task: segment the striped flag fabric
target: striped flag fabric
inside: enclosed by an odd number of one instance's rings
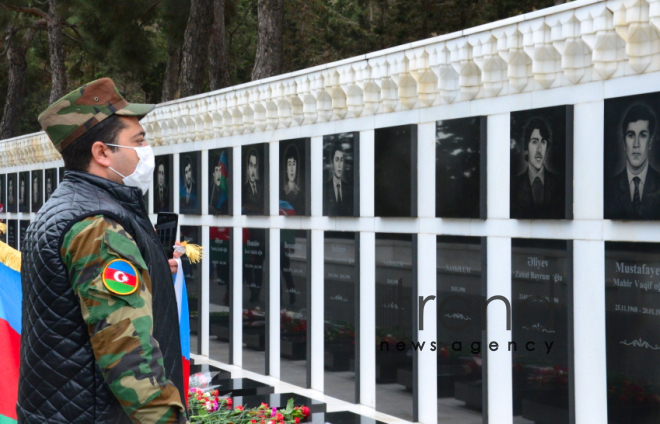
[[[185,279],[182,263],[180,258],[176,258],[178,267],[176,275],[174,277],[174,284],[178,308],[180,335],[183,367],[184,389],[183,397],[187,400],[190,370],[190,334],[189,311]]]
[[[21,310],[22,296],[20,274],[20,253],[0,241],[0,377],[0,424],[17,424],[16,406],[18,390],[19,360],[21,333]]]

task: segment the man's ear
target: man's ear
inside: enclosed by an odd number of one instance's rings
[[[109,167],[111,163],[110,164],[110,159],[108,155],[110,148],[101,141],[96,141],[92,146],[91,150],[92,156],[92,160],[98,164],[104,167]]]

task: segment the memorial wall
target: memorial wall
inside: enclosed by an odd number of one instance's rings
[[[234,365],[385,414],[420,423],[612,424],[660,422],[660,55],[660,0],[603,1],[582,0],[475,28],[281,76],[161,104],[142,121],[156,156],[153,185],[145,197],[145,209],[155,223],[158,212],[179,213],[179,239],[204,245],[204,259],[196,265],[183,261],[188,293],[192,357],[199,362]],[[66,177],[61,159],[42,132],[0,141],[0,218],[8,224],[2,240],[19,249],[27,226]]]

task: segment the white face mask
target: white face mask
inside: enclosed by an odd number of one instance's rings
[[[143,146],[137,147],[123,146],[112,144],[106,144],[109,146],[134,149],[138,155],[139,161],[134,172],[128,176],[123,175],[111,167],[109,168],[123,178],[123,183],[127,186],[139,188],[144,196],[151,186],[153,178],[153,172],[155,168],[155,157],[151,146]]]

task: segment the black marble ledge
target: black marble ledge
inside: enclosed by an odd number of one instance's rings
[[[191,364],[190,367],[190,375],[192,375],[200,372],[207,371],[212,373],[217,371],[217,375],[215,375],[210,384],[218,384],[217,381],[231,379],[231,372],[214,366],[203,364],[199,364],[195,365]]]

